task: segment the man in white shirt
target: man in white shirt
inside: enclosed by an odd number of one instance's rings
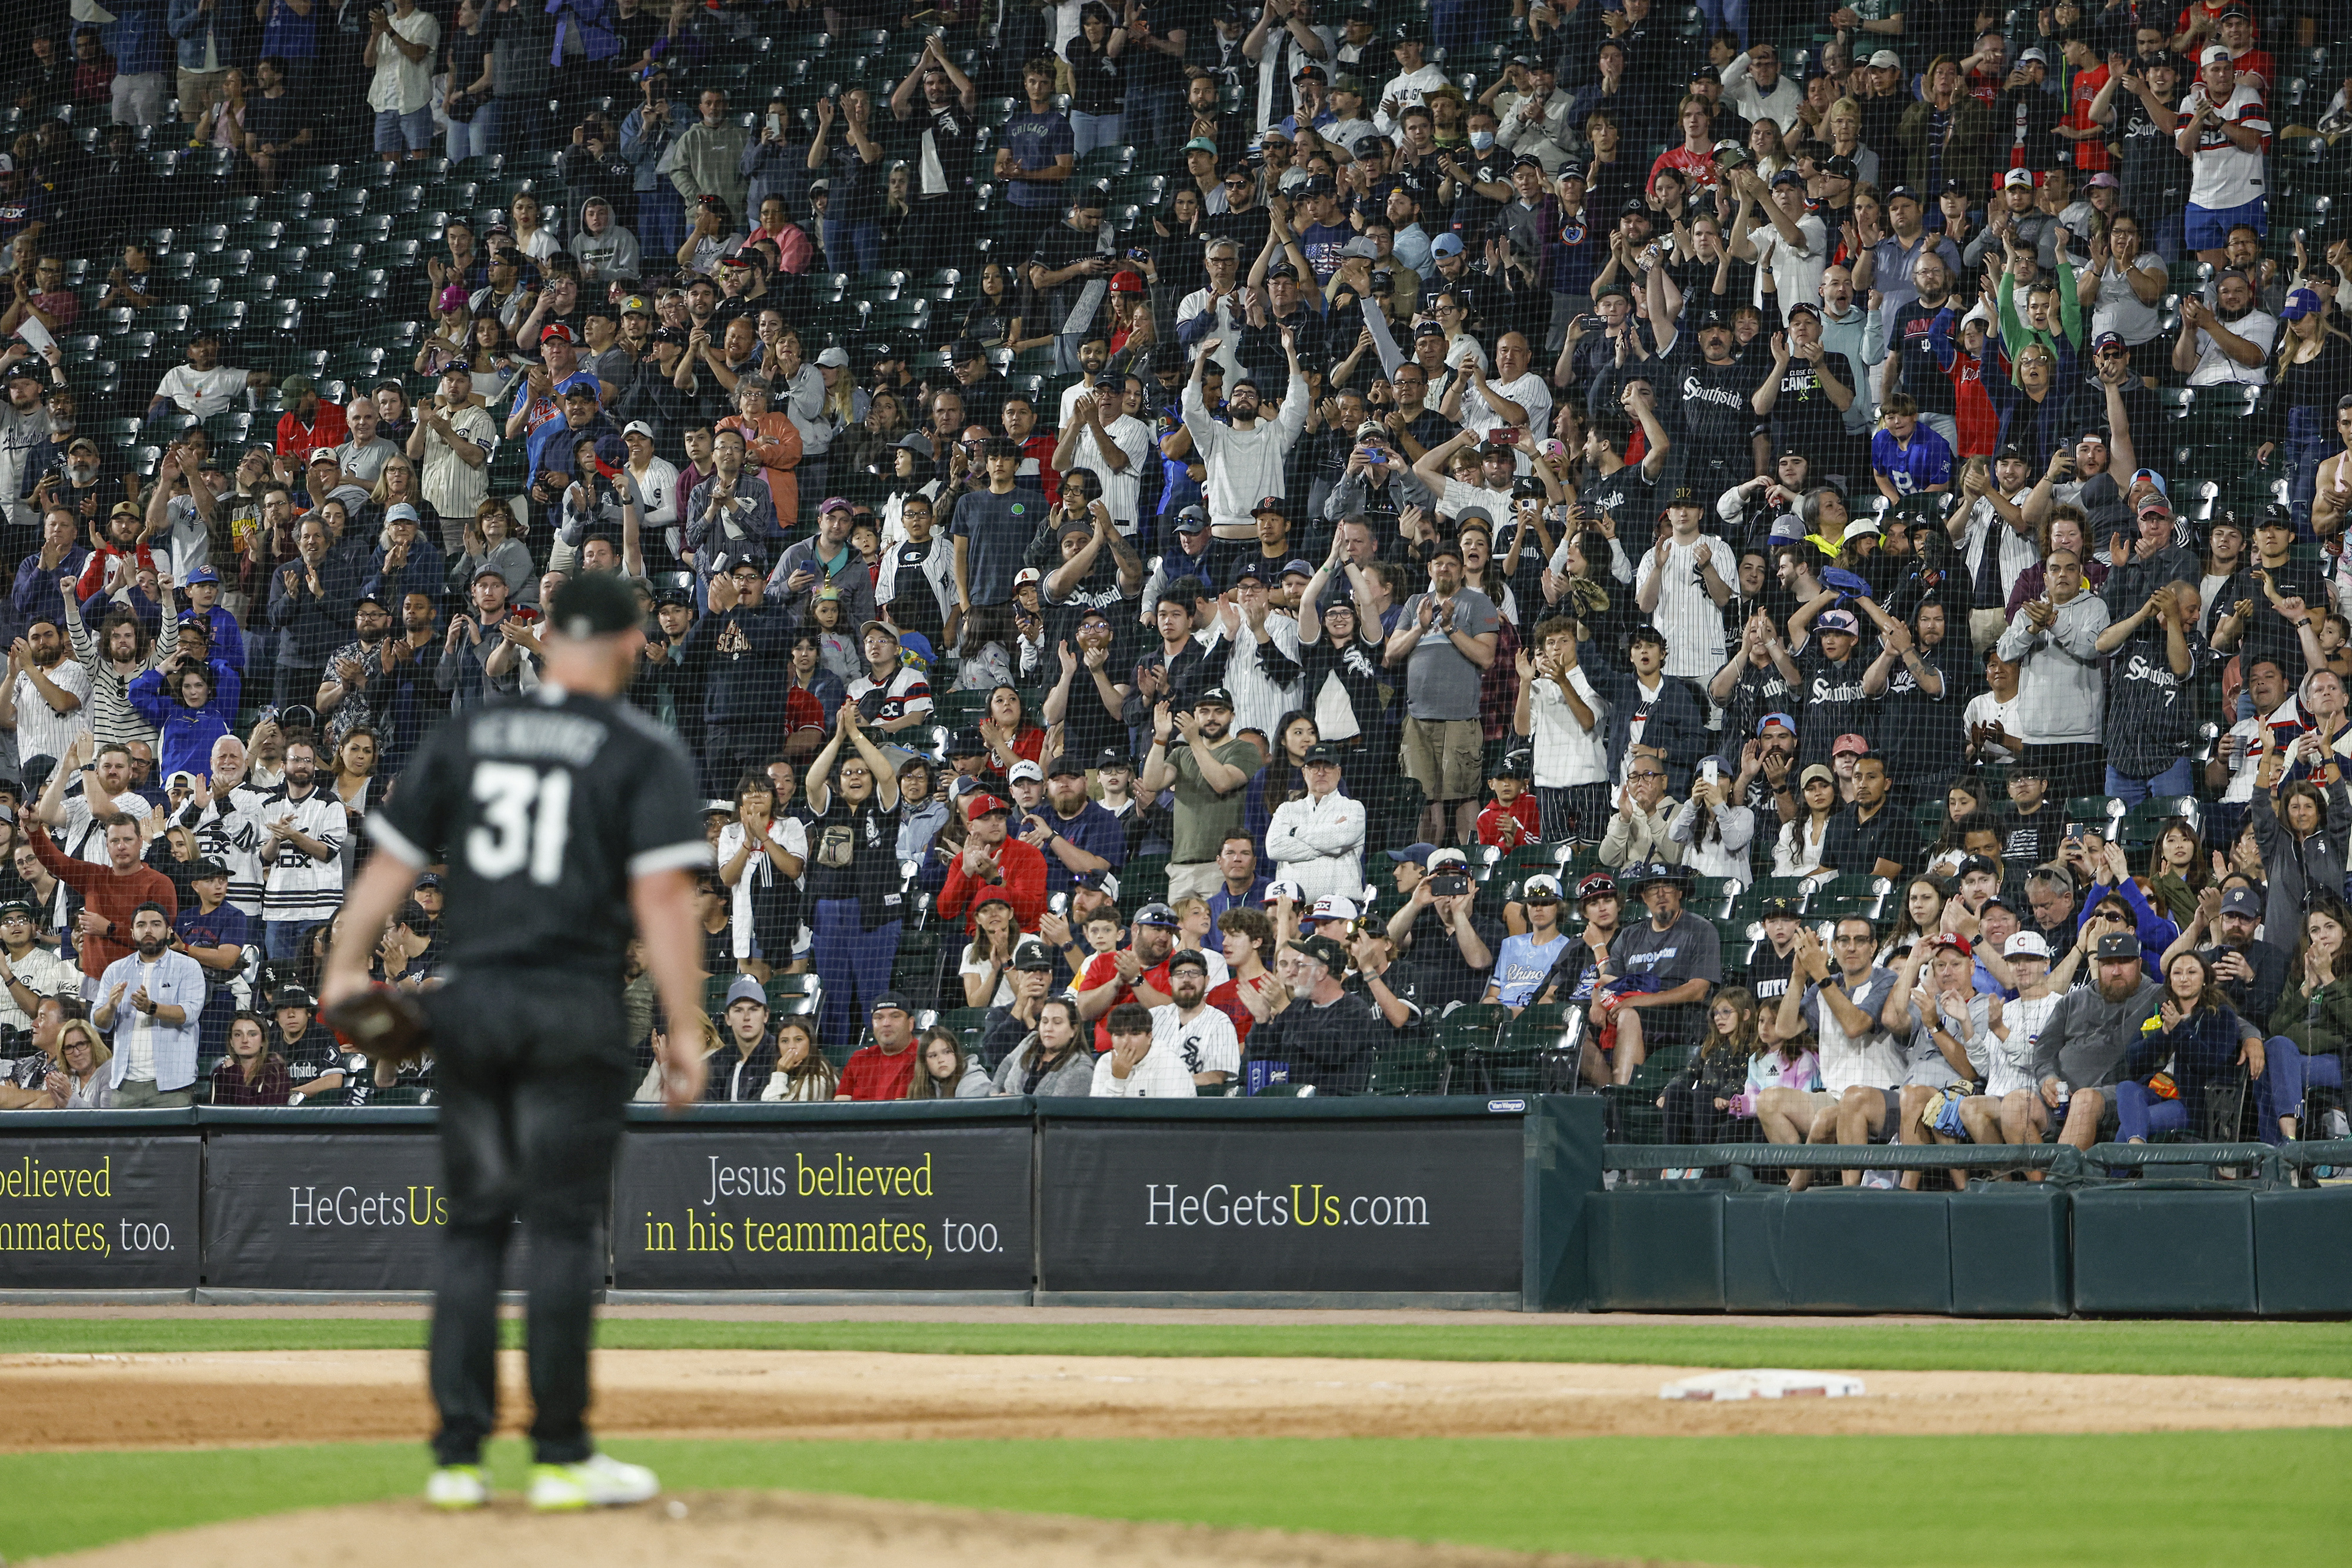
[[[1234,730],[1253,729],[1270,737],[1276,736],[1283,715],[1304,706],[1297,624],[1295,614],[1273,602],[1268,578],[1275,569],[1271,564],[1251,559],[1239,567],[1231,586],[1231,600],[1217,611],[1219,615],[1211,642],[1213,665],[1216,636],[1232,641],[1223,682],[1234,700]]]
[[[1577,661],[1577,623],[1563,615],[1547,619],[1535,627],[1535,651],[1523,647],[1518,653],[1520,682],[1514,718],[1514,732],[1532,740],[1534,785],[1545,841],[1560,842],[1572,837],[1597,840],[1607,815],[1609,772],[1601,719],[1607,706]]]
[[[1381,134],[1394,137],[1400,131],[1398,116],[1407,108],[1426,103],[1426,95],[1448,84],[1443,69],[1425,61],[1427,42],[1425,24],[1416,19],[1401,24],[1395,31],[1392,50],[1398,71],[1381,88],[1372,122]]]
[[[1768,117],[1774,120],[1785,134],[1795,131],[1804,94],[1799,84],[1782,75],[1776,49],[1769,43],[1759,43],[1724,67],[1720,74],[1724,105],[1751,122]]]
[[[1231,1020],[1221,1009],[1207,1005],[1205,998],[1211,980],[1208,956],[1197,949],[1178,949],[1168,961],[1167,977],[1172,1001],[1151,1009],[1152,1052],[1183,1063],[1197,1088],[1219,1089],[1239,1071],[1239,1041]]]
[[[1730,549],[1720,540],[1700,533],[1703,508],[1690,486],[1677,486],[1662,510],[1671,532],[1640,558],[1636,572],[1636,603],[1664,635],[1669,652],[1664,673],[1703,686],[1723,665],[1727,649],[1720,606],[1730,599],[1733,590],[1726,572],[1737,573]]]
[[[1462,426],[1483,442],[1496,430],[1506,425],[1519,427],[1522,445],[1549,428],[1553,400],[1544,378],[1530,370],[1531,348],[1522,333],[1506,332],[1496,344],[1493,376],[1471,358],[1461,364],[1465,383],[1460,404]]]
[[[2261,385],[2267,383],[2269,359],[2279,331],[2279,319],[2257,308],[2252,285],[2243,273],[2233,269],[2221,273],[2215,286],[2215,303],[2211,308],[2195,295],[2182,295],[2179,307],[2181,327],[2171,353],[2172,367],[2193,387],[2230,384]]]
[[[1155,1024],[1152,1010],[1130,1001],[1112,1008],[1107,1025],[1113,1047],[1097,1058],[1090,1093],[1097,1097],[1160,1098],[1188,1098],[1196,1096],[1193,1078],[1183,1057],[1175,1052],[1155,1051]]]
[[[1905,1054],[1883,1016],[1898,978],[1895,971],[1873,965],[1878,939],[1873,922],[1858,915],[1839,918],[1833,934],[1834,961],[1810,929],[1799,933],[1790,985],[1781,998],[1775,1023],[1780,1040],[1792,1039],[1810,1029],[1818,1042],[1821,1092],[1777,1087],[1762,1091],[1757,1101],[1758,1119],[1770,1142],[1864,1144],[1899,1138],[1899,1087],[1908,1071]],[[1801,1190],[1810,1180],[1809,1171],[1791,1172],[1790,1189]],[[1848,1171],[1847,1185],[1858,1185],[1860,1171]]]
[[[1133,537],[1139,523],[1139,477],[1150,455],[1150,431],[1129,409],[1141,403],[1142,390],[1139,379],[1127,375],[1117,384],[1098,382],[1095,391],[1064,398],[1065,413],[1053,464],[1064,475],[1080,467],[1090,471],[1102,482],[1102,500],[1120,535]],[[1090,347],[1104,346],[1098,338]]]
[[[1213,420],[1205,406],[1201,390],[1204,361],[1222,343],[1216,338],[1202,340],[1181,399],[1184,426],[1206,468],[1204,493],[1215,538],[1230,540],[1254,540],[1258,533],[1254,512],[1260,497],[1286,496],[1284,461],[1302,434],[1309,407],[1306,380],[1300,372],[1295,332],[1286,325],[1280,331],[1290,378],[1282,404],[1272,421],[1263,418],[1256,385],[1247,378],[1226,382],[1226,412],[1230,423]]]
[[[105,829],[110,823],[128,820],[144,825],[153,808],[131,789],[134,766],[125,745],[110,742],[101,746],[86,731],[68,746],[37,800],[34,812],[43,827],[56,831],[58,843],[67,856],[101,866],[111,863],[105,843]],[[68,785],[79,781],[80,791],[68,795]]]
[[[1189,350],[1204,335],[1214,340],[1213,354],[1229,385],[1244,374],[1236,348],[1246,319],[1240,283],[1240,254],[1236,241],[1222,238],[1210,241],[1204,250],[1207,284],[1185,296],[1177,308],[1178,341]],[[1188,331],[1190,326],[1205,314],[1210,319]]]
[[[1438,496],[1437,510],[1441,517],[1459,524],[1472,507],[1485,511],[1489,527],[1496,527],[1513,516],[1511,491],[1516,476],[1517,445],[1492,440],[1478,448],[1481,464],[1478,484],[1472,484],[1451,476],[1451,460],[1457,450],[1480,439],[1467,428],[1448,440],[1427,449],[1413,466],[1414,474]]]
[[[108,966],[100,980],[90,1020],[113,1035],[111,1078],[115,1109],[178,1108],[192,1105],[199,1030],[198,1021],[207,993],[206,980],[194,958],[170,949],[172,925],[161,904],[141,904],[131,922],[131,935],[137,950]]]
[[[1362,803],[1338,793],[1341,772],[1338,752],[1319,743],[1307,751],[1302,765],[1308,793],[1276,808],[1265,833],[1265,847],[1275,863],[1275,877],[1296,883],[1306,899],[1333,894],[1355,898],[1364,887],[1361,860],[1368,820]]]
[[[1773,176],[1769,189],[1751,167],[1741,167],[1727,177],[1738,193],[1739,208],[1727,228],[1731,254],[1739,260],[1755,262],[1759,268],[1753,301],[1761,310],[1769,302],[1762,286],[1764,269],[1769,269],[1782,319],[1793,305],[1816,301],[1827,265],[1828,248],[1824,222],[1808,210],[1804,177],[1791,167]],[[1753,223],[1759,211],[1764,222]]]
[[[271,382],[270,371],[260,370],[250,371],[224,367],[219,363],[220,340],[216,331],[200,330],[189,340],[185,362],[166,371],[159,382],[156,394],[146,413],[147,420],[161,419],[173,409],[205,419],[229,410],[239,392],[265,391]]]
[[[77,737],[89,734],[91,681],[87,666],[68,658],[65,634],[53,618],[36,615],[9,655],[9,678],[0,696],[0,728],[15,731],[20,768],[38,757],[62,758]]]

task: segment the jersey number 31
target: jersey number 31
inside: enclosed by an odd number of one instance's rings
[[[481,822],[467,834],[467,853],[471,871],[485,881],[501,880],[528,867],[533,883],[551,886],[560,879],[568,834],[572,775],[561,768],[543,774],[529,766],[484,760],[475,767],[471,794],[481,805]]]

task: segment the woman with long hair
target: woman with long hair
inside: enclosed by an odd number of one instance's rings
[[[1078,32],[1063,47],[1071,83],[1069,119],[1076,157],[1082,159],[1094,148],[1123,144],[1125,68],[1122,55],[1129,32],[1099,0],[1088,0],[1079,10]]]
[[[223,75],[218,98],[205,115],[191,129],[191,145],[206,145],[243,152],[246,141],[244,127],[248,99],[247,72],[231,66]]]
[[[1665,1085],[1654,1103],[1665,1112],[1665,1143],[1695,1145],[1728,1141],[1734,1124],[1733,1103],[1745,1086],[1750,1060],[1765,1048],[1759,1024],[1760,1009],[1753,993],[1742,986],[1719,987],[1708,1006],[1708,1030],[1686,1067]],[[1752,1126],[1741,1140],[1752,1141]]]
[[[522,364],[515,356],[504,323],[494,311],[486,311],[473,319],[467,338],[466,360],[473,374],[473,391],[477,399],[487,405],[499,402],[523,371]]]
[[[763,1102],[828,1103],[835,1099],[838,1084],[838,1071],[818,1050],[807,1019],[800,1015],[786,1015],[774,1020],[775,1064],[761,1097]]]
[[[441,289],[436,302],[436,329],[424,341],[413,361],[413,372],[421,376],[437,376],[450,364],[467,362],[474,319],[469,305],[470,295],[464,286],[454,283]]]
[[[1617,646],[1621,634],[1632,629],[1614,604],[1622,597],[1630,603],[1632,595],[1621,588],[1613,573],[1612,539],[1595,529],[1570,529],[1565,534],[1540,580],[1547,604],[1579,622],[1585,632],[1580,643],[1596,643],[1604,647]]]
[[[647,1046],[639,1046],[635,1060],[650,1062],[631,1098],[637,1103],[660,1103],[664,1093],[664,1064],[668,1053],[667,1036],[657,1029],[650,1035]],[[709,1063],[709,1078],[715,1079],[719,1074],[719,1064],[709,1060],[717,1056],[726,1043],[724,1034],[717,1022],[706,1016],[700,1019],[701,1054]]]
[[[1923,876],[1912,879],[1906,888],[1900,911],[1885,944],[1881,947],[1874,962],[1879,966],[1891,967],[1906,956],[1919,941],[1940,932],[1942,913],[1949,895],[1943,884],[1931,878]]]
[[[385,548],[390,541],[385,532],[390,507],[404,504],[415,511],[420,538],[428,541],[441,537],[442,520],[438,512],[422,493],[416,465],[404,454],[387,457],[370,493],[369,502],[354,523],[365,534],[376,535],[376,548]]]
[[[2236,1127],[2213,1128],[2209,1121],[2208,1094],[2242,1064],[2252,1080],[2264,1077],[2265,1055],[2263,1036],[2237,1014],[2221,992],[2207,958],[2193,950],[2175,954],[2166,967],[2156,1030],[2132,1038],[2115,1095],[2121,1143],[2146,1143],[2151,1132],[2187,1132],[2196,1138],[2235,1139]]]
[[[2311,510],[2320,463],[2338,450],[2335,429],[2337,413],[2352,396],[2342,390],[2352,382],[2352,342],[2327,325],[2327,310],[2318,293],[2300,287],[2290,293],[2282,308],[2278,348],[2253,417],[2261,438],[2253,453],[2257,466],[2267,467],[2282,447],[2298,541],[2312,541]]]
[[[2218,615],[2226,615],[2240,600],[2262,601],[2261,590],[2251,570],[2247,526],[2232,512],[2218,512],[2208,523],[2200,586],[2200,612],[2197,628],[2200,635],[2209,634]],[[2352,410],[2339,412],[2338,422],[2352,430]]]
[[[985,348],[1009,347],[1017,351],[1025,345],[1020,340],[1024,321],[1017,282],[1010,267],[999,259],[990,259],[981,266],[971,303],[967,308],[962,327],[963,333]]]
[[[2209,859],[2197,824],[2186,817],[2174,817],[2167,821],[2150,847],[2146,883],[2150,904],[2184,929],[2195,913],[2199,898],[2211,878]]]
[[[971,912],[974,928],[963,952],[960,968],[963,1002],[966,1008],[990,1008],[1008,1006],[1013,998],[1011,974],[1013,957],[1022,937],[1009,893],[999,887],[983,890]]]
[[[824,643],[814,627],[797,633],[788,653],[787,678],[790,688],[804,691],[817,700],[827,730],[832,727],[839,706],[846,697],[846,683],[824,664]]]
[[[2352,1039],[2352,913],[2337,899],[2315,896],[2301,921],[2301,936],[2289,965],[2288,979],[2269,1019],[2270,1038],[2265,1041],[2266,1070],[2262,1075],[2260,1134],[2266,1143],[2299,1137],[2305,1119],[2305,1088],[2314,1084],[2336,1090],[2336,1117],[2343,1115],[2346,1054]],[[2343,1137],[2340,1122],[2335,1130],[2322,1129],[2321,1136]]]
[[[539,197],[529,192],[520,192],[509,199],[509,218],[513,246],[533,261],[545,262],[559,248],[553,229],[543,223],[543,208]]]
[[[1045,731],[1033,719],[1022,692],[1010,684],[998,684],[991,689],[985,708],[976,723],[980,737],[988,748],[992,771],[1007,776],[1014,763],[1024,759],[1043,766]]]
[[[1041,1007],[1036,1029],[1003,1059],[993,1083],[993,1092],[1000,1096],[1034,1095],[1090,1096],[1095,1065],[1091,1030],[1084,1029],[1075,998],[1060,996],[1048,998]]]
[[[1159,244],[1153,250],[1161,287],[1167,297],[1182,298],[1205,283],[1206,200],[1199,187],[1187,183],[1176,188],[1164,212],[1152,219]]]
[[[76,1018],[62,1024],[58,1036],[57,1062],[47,1078],[47,1087],[57,1110],[105,1110],[113,1107],[114,1092],[107,1068],[112,1053],[92,1022]]]
[[[920,260],[920,227],[913,223],[912,174],[909,165],[902,160],[892,162],[884,178],[884,188],[877,218],[879,269],[913,269]]]
[[[936,1024],[920,1034],[915,1043],[918,1054],[904,1098],[910,1100],[938,1100],[989,1097],[992,1092],[992,1081],[977,1061],[966,1052],[956,1032]]]
[[[1769,115],[1759,117],[1750,129],[1747,145],[1759,176],[1768,182],[1784,169],[1794,167],[1794,161],[1786,145],[1780,124]]]
[[[1709,784],[1701,772],[1694,771],[1689,797],[1676,810],[1668,824],[1667,837],[1685,846],[1681,860],[1696,875],[1751,882],[1750,850],[1756,829],[1755,811],[1733,798],[1733,780],[1738,772],[1735,764],[1719,764],[1717,780]]]
[[[365,855],[359,841],[365,835],[364,823],[382,803],[390,781],[380,773],[381,744],[375,729],[362,724],[346,732],[334,747],[332,789],[343,804],[353,831],[345,836],[343,852],[347,880]]]
[[[1244,831],[1262,844],[1275,810],[1286,802],[1305,797],[1307,792],[1303,768],[1306,752],[1321,739],[1314,716],[1296,708],[1282,715],[1272,736],[1276,755],[1251,779],[1245,798]]]
[[[292,1087],[287,1062],[268,1047],[266,1029],[259,1015],[241,1009],[233,1015],[229,1029],[227,1055],[217,1063],[211,1075],[211,1103],[216,1106],[281,1106],[287,1103]]]
[[[2305,779],[2284,782],[2287,749],[2273,745],[2259,763],[2249,819],[2263,861],[2267,894],[2265,925],[2280,932],[2294,929],[2308,895],[2338,894],[2346,885],[2346,840],[2352,828],[2352,794],[2348,794],[2343,770],[2323,741],[2306,733],[2294,747],[2298,766],[2315,768],[2326,787]]]
[[[522,528],[515,513],[505,499],[493,497],[483,499],[463,533],[464,549],[452,564],[445,584],[445,596],[456,602],[466,602],[473,578],[484,564],[494,566],[518,602],[536,602],[539,575],[521,537]]]
[[[1800,815],[1782,825],[1774,841],[1772,875],[1779,877],[1801,877],[1815,874],[1821,869],[1821,856],[1830,821],[1841,807],[1833,772],[1824,764],[1811,764],[1801,771],[1799,789]]]

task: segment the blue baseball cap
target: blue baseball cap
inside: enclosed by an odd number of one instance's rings
[[[2293,321],[2315,313],[2324,308],[2324,301],[2315,291],[2306,288],[2297,288],[2287,295],[2280,311],[2282,320]]]
[[[1401,850],[1394,850],[1384,852],[1392,862],[1402,863],[1410,862],[1425,868],[1431,856],[1437,852],[1438,846],[1424,842],[1417,842]]]
[[[1762,715],[1756,727],[1756,735],[1760,738],[1767,727],[1778,723],[1792,735],[1798,732],[1796,721],[1786,712],[1774,711]]]
[[[207,564],[199,564],[189,571],[182,580],[182,586],[186,587],[207,583],[217,584],[220,580],[216,572]]]
[[[1464,247],[1464,243],[1458,235],[1449,232],[1439,235],[1431,244],[1432,256],[1440,257],[1462,254]]]

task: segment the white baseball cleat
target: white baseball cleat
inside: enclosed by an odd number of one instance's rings
[[[448,1511],[479,1509],[488,1501],[488,1490],[480,1467],[474,1465],[450,1465],[436,1468],[428,1479],[425,1500],[435,1508]]]
[[[529,1493],[530,1506],[537,1511],[559,1511],[635,1504],[653,1499],[661,1489],[654,1471],[597,1453],[582,1462],[563,1465],[535,1464]]]

